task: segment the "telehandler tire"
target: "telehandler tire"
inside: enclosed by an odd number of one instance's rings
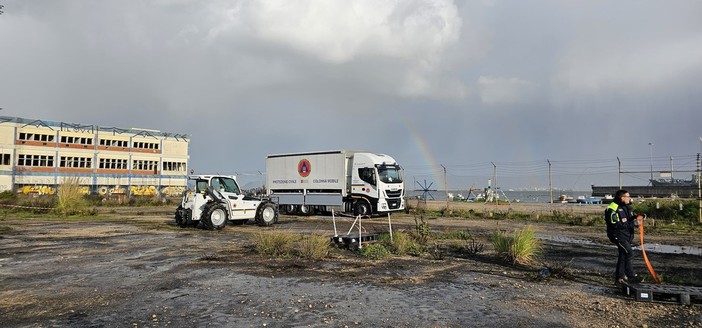
[[[190,209],[185,209],[180,206],[179,206],[175,213],[175,221],[178,226],[182,228],[191,227],[192,227],[196,226],[198,222],[197,221],[193,221]]]
[[[270,226],[278,221],[279,213],[278,207],[276,204],[269,202],[264,202],[259,205],[257,210],[255,218],[256,222],[259,226]]]
[[[228,214],[227,210],[225,206],[221,204],[216,204],[210,207],[209,207],[202,221],[205,227],[210,230],[220,230],[225,226],[228,219]]]

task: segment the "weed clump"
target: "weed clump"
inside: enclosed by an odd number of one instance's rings
[[[297,255],[301,258],[313,260],[318,260],[328,256],[330,247],[330,242],[329,238],[324,236],[315,234],[309,235],[303,235],[296,243],[296,251]]]
[[[275,257],[288,257],[292,255],[293,243],[295,239],[295,235],[288,233],[264,233],[262,232],[255,235],[254,240],[254,246],[257,254]]]
[[[82,188],[79,183],[79,177],[66,177],[58,189],[56,205],[56,211],[62,214],[67,215],[78,214],[84,211],[86,203],[83,197]]]
[[[419,244],[415,241],[411,235],[407,233],[402,231],[397,232],[393,233],[393,237],[391,241],[389,234],[381,234],[380,238],[380,242],[392,253],[396,255],[405,255],[409,254],[412,255],[417,256],[421,254],[421,248]]]
[[[381,243],[374,243],[363,247],[360,251],[360,254],[364,257],[376,260],[382,259],[390,255],[390,251]]]
[[[492,243],[497,254],[505,260],[515,264],[529,264],[533,263],[537,255],[540,253],[541,247],[539,242],[535,235],[534,227],[528,226],[521,230],[515,230],[511,236],[506,234],[502,231],[496,230],[492,237]]]
[[[414,237],[420,245],[425,246],[429,240],[431,236],[431,230],[430,226],[424,219],[424,217],[415,218],[415,228]]]
[[[468,231],[460,230],[462,231],[455,231],[451,230],[453,231],[447,231],[436,233],[433,235],[434,239],[441,240],[451,239],[460,240],[468,240],[473,239],[473,238],[472,234]]]
[[[477,255],[481,253],[485,250],[485,245],[482,243],[478,241],[473,238],[470,238],[472,239],[466,241],[466,243],[464,247],[465,252],[470,255]]]
[[[11,191],[7,190],[6,191],[0,192],[0,204],[14,204],[17,202],[18,198],[17,194]]]
[[[305,259],[318,260],[328,256],[330,248],[330,242],[328,238],[317,234],[305,235],[278,232],[270,233],[261,232],[255,235],[253,241],[256,252],[261,255],[276,257],[296,257]]]

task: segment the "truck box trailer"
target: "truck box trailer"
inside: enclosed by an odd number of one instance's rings
[[[405,206],[404,199],[405,193],[402,168],[391,156],[367,152],[344,150],[268,155],[266,162],[266,186],[268,196],[279,204],[281,210],[289,214],[308,214],[316,211],[327,212],[331,211],[353,213],[357,215],[371,215],[403,210]]]

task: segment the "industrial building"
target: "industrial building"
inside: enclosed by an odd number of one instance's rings
[[[188,135],[168,133],[147,129],[107,127],[72,123],[46,121],[13,117],[0,116],[0,191],[10,191],[27,194],[53,194],[66,179],[78,179],[84,194],[115,195],[153,195],[176,196],[184,191],[187,179],[189,139]]]

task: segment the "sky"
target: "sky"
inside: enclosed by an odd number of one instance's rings
[[[696,154],[702,149],[702,2],[696,0],[644,1],[357,0],[242,0],[238,1],[166,0],[117,1],[113,0],[0,0],[0,115],[52,121],[127,128],[147,128],[190,136],[189,165],[197,173],[238,174],[241,182],[262,181],[267,154],[340,149],[354,149],[389,154],[404,167],[407,184],[432,183],[440,188],[465,189],[493,184],[506,188],[549,187],[549,172],[552,186],[587,191],[591,184],[617,185],[619,157],[626,184],[645,184],[652,172],[695,170]],[[690,173],[678,172],[675,177],[686,178]]]

